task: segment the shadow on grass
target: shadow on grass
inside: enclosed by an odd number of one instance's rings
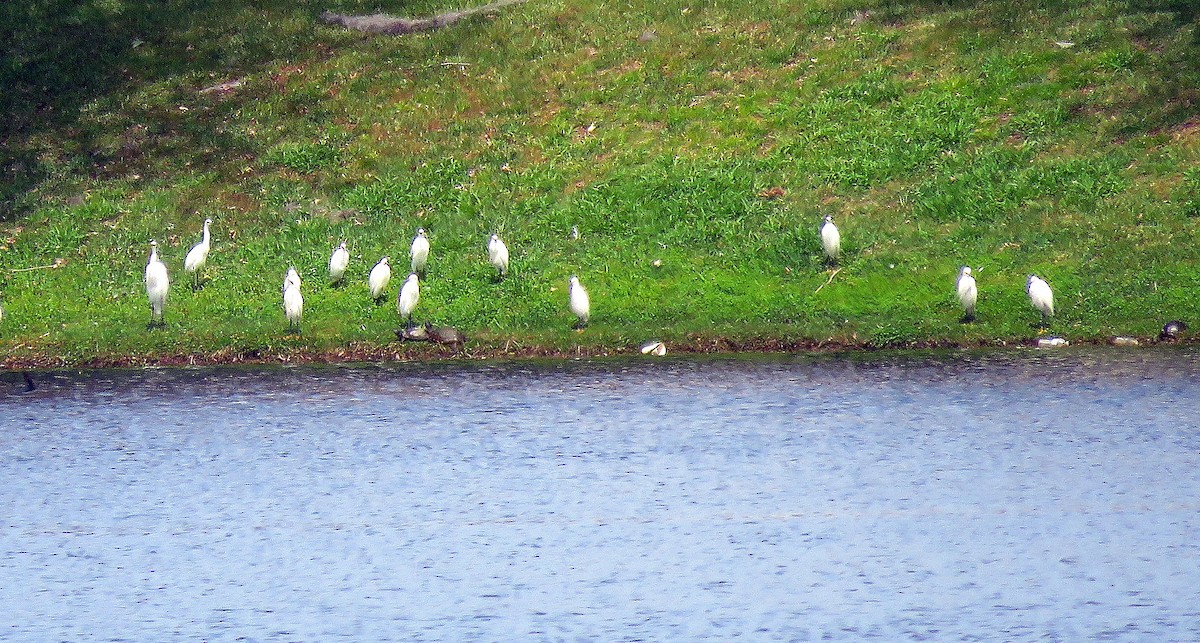
[[[46,160],[48,149],[70,173],[96,174],[98,169],[137,155],[138,137],[151,138],[158,130],[170,130],[176,142],[164,149],[149,148],[156,154],[188,153],[210,148],[218,155],[229,153],[230,141],[214,140],[211,127],[174,124],[169,114],[140,114],[149,134],[133,132],[112,151],[95,142],[113,134],[81,119],[81,110],[99,98],[119,98],[141,86],[173,78],[236,78],[277,60],[300,61],[320,54],[315,46],[339,38],[339,31],[321,27],[316,19],[322,10],[365,11],[385,5],[391,10],[401,10],[406,1],[312,0],[24,0],[0,4],[0,220],[12,220],[26,208],[24,194],[38,186],[54,169]],[[204,153],[197,153],[196,165],[205,163]],[[70,142],[68,153],[59,150]]]
[[[1104,132],[1117,139],[1165,130],[1182,125],[1200,125],[1196,120],[1200,104],[1200,3],[1195,0],[1118,0],[1110,3],[1096,3],[1095,14],[1108,32],[1119,34],[1126,30],[1133,49],[1123,50],[1111,42],[1100,42],[1099,46],[1112,47],[1104,64],[1114,71],[1128,71],[1145,79],[1144,89],[1127,93],[1125,99],[1103,109],[1112,118]],[[879,0],[873,4],[872,17],[885,23],[900,23],[919,15],[931,15],[946,11],[970,11],[974,14],[963,27],[989,30],[994,33],[1021,35],[1040,26],[1053,28],[1056,20],[1066,20],[1091,4],[1064,0],[1039,1],[1033,0],[912,0]]]
[[[0,2],[0,221],[11,220],[37,206],[36,188],[51,175],[77,177],[133,174],[163,158],[183,159],[197,170],[253,155],[250,145],[211,126],[232,119],[238,101],[211,101],[203,117],[182,115],[167,97],[155,105],[120,105],[114,118],[84,117],[80,112],[97,100],[117,101],[146,85],[178,78],[177,90],[192,94],[208,84],[236,78],[269,65],[300,64],[360,36],[320,25],[317,16],[325,9],[351,14],[382,10],[399,14],[422,15],[428,8],[464,4],[435,0],[30,0]],[[1128,0],[1107,5],[1106,12],[1127,18],[1134,47],[1149,53],[1114,61],[1147,78],[1144,88],[1113,109],[1118,115],[1108,130],[1115,136],[1129,136],[1195,122],[1200,84],[1200,3],[1190,0]],[[997,32],[1022,31],[1031,13],[1046,16],[1071,13],[1080,4],[1071,1],[997,0],[878,0],[865,4],[884,19],[906,20],[913,15],[968,10],[976,14],[971,21]]]

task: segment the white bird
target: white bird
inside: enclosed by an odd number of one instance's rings
[[[976,281],[972,275],[972,269],[968,266],[964,266],[960,269],[956,284],[957,296],[965,312],[964,321],[972,321],[975,317],[975,311],[977,300],[977,288]]]
[[[590,315],[590,301],[587,293],[577,277],[573,275],[570,277],[569,290],[569,306],[571,311],[578,319],[575,328],[581,329],[587,325]]]
[[[420,274],[424,273],[425,267],[430,251],[430,245],[423,228],[419,228],[411,246],[410,252],[412,272]]]
[[[284,284],[283,295],[283,304],[285,315],[289,323],[289,330],[299,331],[299,326],[303,312],[303,298],[301,292],[301,281],[294,268],[289,268]]]
[[[159,258],[157,252],[157,243],[153,239],[150,243],[151,247],[151,253],[145,271],[145,286],[152,313],[150,326],[159,325],[165,325],[163,318],[163,311],[166,301],[169,288],[169,278],[166,266]]]
[[[281,292],[286,290],[290,287],[298,287],[302,284],[300,276],[294,267],[289,267],[288,272],[286,273]]]
[[[1030,275],[1027,284],[1027,291],[1029,295],[1032,306],[1041,312],[1044,324],[1048,317],[1052,317],[1054,313],[1053,293],[1047,282],[1035,275]]]
[[[210,241],[210,232],[209,227],[212,222],[211,219],[206,218],[203,225],[203,230],[201,242],[192,247],[186,256],[184,266],[185,272],[192,274],[193,278],[193,291],[199,287],[201,280],[201,273],[206,263],[211,246]]]
[[[371,298],[378,302],[384,295],[391,277],[391,271],[389,263],[389,257],[384,256],[372,269],[369,275],[368,284],[370,292]]]
[[[490,263],[498,270],[499,278],[503,279],[506,275],[509,263],[509,253],[506,245],[497,234],[492,234],[488,244],[488,254]]]
[[[397,307],[400,317],[406,320],[411,328],[412,319],[412,315],[419,300],[420,287],[418,277],[416,273],[411,273],[402,286],[397,299]]]
[[[349,254],[346,247],[346,243],[344,240],[332,253],[329,263],[329,272],[332,283],[338,283],[343,280],[349,261]]]
[[[836,263],[840,252],[840,234],[837,228],[833,222],[832,216],[827,215],[820,230],[821,239],[825,255],[830,262]]]

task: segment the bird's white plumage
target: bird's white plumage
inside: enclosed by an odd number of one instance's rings
[[[297,328],[302,318],[303,310],[303,298],[301,292],[301,282],[298,273],[290,267],[284,282],[283,297],[283,305],[285,314],[290,326]]]
[[[506,245],[497,234],[493,234],[490,238],[488,245],[489,262],[498,270],[500,276],[504,277],[507,273],[509,262],[509,253]]]
[[[576,276],[571,275],[569,285],[569,306],[572,313],[578,318],[579,324],[586,324],[590,316],[590,302],[588,294]]]
[[[169,278],[166,266],[158,257],[156,241],[151,241],[151,253],[145,271],[145,283],[147,295],[152,311],[151,321],[160,320],[161,322],[169,288]]]
[[[1035,275],[1030,275],[1027,284],[1027,290],[1032,306],[1042,313],[1043,317],[1049,317],[1054,315],[1054,309],[1053,294],[1051,289],[1047,282]]]
[[[203,226],[202,239],[199,243],[192,247],[186,256],[184,267],[186,273],[196,273],[203,269],[206,263],[210,250],[211,245],[210,240],[210,231],[209,227],[212,222],[212,219],[205,219]]]
[[[823,224],[820,230],[820,235],[824,252],[827,258],[832,261],[837,261],[840,251],[840,232],[834,223],[831,216],[826,216]]]
[[[385,256],[373,267],[369,275],[368,283],[371,299],[379,299],[384,295],[391,277],[391,269],[389,263],[389,257]]]
[[[968,319],[974,319],[977,300],[977,285],[972,273],[972,269],[968,266],[963,266],[960,270],[956,285],[957,296],[964,310],[965,314]]]
[[[430,250],[430,245],[423,228],[419,228],[410,248],[411,266],[413,273],[421,273],[424,271],[428,258]]]
[[[332,252],[329,263],[329,272],[331,280],[335,282],[341,281],[345,274],[349,261],[349,254],[346,247],[346,242],[344,241]]]
[[[414,273],[411,273],[402,286],[397,298],[397,308],[401,318],[410,320],[419,300],[420,288],[418,276]]]

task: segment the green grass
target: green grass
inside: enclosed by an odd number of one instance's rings
[[[321,9],[420,15],[460,7],[429,2],[399,3],[215,0],[206,3],[34,2],[0,8],[8,54],[0,65],[4,121],[0,192],[0,354],[78,363],[129,356],[338,350],[387,344],[398,323],[393,297],[407,271],[407,247],[417,227],[429,229],[433,252],[417,316],[462,328],[482,344],[625,350],[652,336],[694,344],[712,338],[848,343],[867,346],[1018,341],[1039,332],[1023,289],[1027,274],[1038,273],[1054,286],[1058,311],[1051,330],[1073,339],[1155,334],[1165,320],[1198,318],[1200,226],[1200,14],[1183,0],[956,2],[805,0],[794,3],[533,1],[432,34],[376,39],[317,24]],[[158,240],[173,280],[165,330],[148,331],[142,275],[151,238]],[[305,279],[304,335],[286,336],[278,289],[289,264]],[[181,264],[207,216],[215,219],[207,285],[193,294]],[[961,325],[952,282],[963,264],[977,268],[979,321]],[[565,283],[577,273],[592,294],[593,323],[585,333],[571,332]],[[822,260],[816,228],[827,213],[842,227],[844,255],[833,281]],[[387,305],[368,301],[365,274],[386,253],[396,269]],[[353,253],[346,287],[330,288],[324,274],[330,251],[344,238]],[[512,276],[495,283],[484,243],[499,230],[512,252]],[[200,91],[233,79],[243,84],[229,91]]]

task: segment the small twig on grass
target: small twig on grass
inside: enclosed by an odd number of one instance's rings
[[[841,268],[836,268],[830,275],[827,281],[823,284],[819,286],[814,292],[815,295],[818,292],[824,287],[832,282],[835,276],[840,272]]]
[[[66,264],[66,260],[61,258],[55,260],[52,264],[48,265],[20,268],[15,268],[9,270],[13,273],[47,269],[56,269]]]

